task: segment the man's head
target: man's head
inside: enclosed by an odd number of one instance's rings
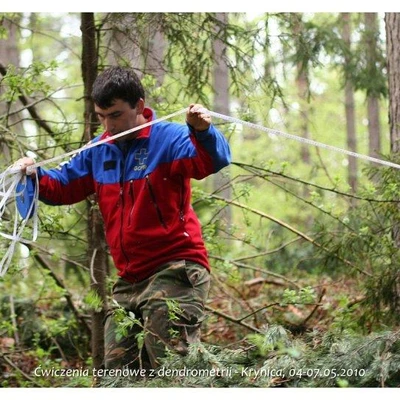
[[[100,74],[96,79],[93,86],[92,94],[92,98],[95,104],[95,111],[100,121],[106,130],[113,135],[135,127],[145,122],[143,115],[145,94],[143,87],[139,79],[132,69],[117,66],[109,68]]]
[[[140,80],[132,69],[118,66],[113,66],[102,72],[95,80],[92,91],[92,98],[95,104],[101,108],[104,109],[111,107],[116,100],[119,99],[129,103],[132,108],[134,108],[141,97],[145,101],[145,93]]]

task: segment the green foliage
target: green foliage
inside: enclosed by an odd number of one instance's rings
[[[183,311],[180,307],[179,303],[176,300],[172,299],[167,299],[166,302],[167,307],[168,311],[168,320],[170,321],[174,321],[179,320],[181,315],[182,315]]]
[[[3,93],[0,98],[8,102],[14,102],[18,96],[23,95],[33,96],[39,94],[47,96],[53,88],[48,84],[47,80],[43,79],[43,75],[48,72],[53,72],[58,66],[54,59],[47,64],[42,62],[33,62],[30,66],[20,73],[15,66],[11,65],[8,68],[7,73],[3,79],[2,82],[6,89]]]
[[[333,331],[340,332],[352,332],[356,333],[362,331],[361,321],[358,315],[360,311],[360,304],[352,304],[351,300],[348,296],[344,295],[339,295],[337,299],[337,303],[334,307],[328,306],[326,307],[330,312],[332,317],[331,328]]]
[[[88,292],[84,298],[84,303],[87,305],[88,309],[92,310],[95,312],[100,312],[103,308],[104,306],[103,301],[95,290],[92,289],[88,291]]]
[[[143,328],[142,324],[131,311],[127,311],[122,307],[114,300],[113,300],[115,308],[113,311],[113,318],[117,325],[116,332],[116,339],[119,340],[124,337],[128,335],[129,331],[134,325],[138,325]],[[139,336],[138,339],[139,343],[143,344],[143,337]]]
[[[261,356],[265,356],[277,349],[286,349],[289,345],[290,342],[288,333],[283,327],[279,326],[273,326],[268,328],[266,334],[254,334],[248,335],[248,341],[256,346],[258,352]]]
[[[304,304],[311,303],[315,301],[316,295],[315,290],[311,287],[306,287],[299,290],[285,289],[283,293],[283,301],[287,303],[291,303]]]

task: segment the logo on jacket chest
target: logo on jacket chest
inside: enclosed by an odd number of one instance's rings
[[[148,157],[148,153],[147,149],[143,148],[139,149],[141,150],[135,152],[134,155],[136,162],[137,160],[137,164],[134,168],[134,171],[142,171],[146,169],[147,167],[146,161]]]

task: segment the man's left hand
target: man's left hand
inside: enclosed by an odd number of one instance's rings
[[[211,117],[209,114],[203,113],[200,110],[205,107],[200,104],[191,104],[187,113],[186,118],[187,123],[194,128],[196,132],[199,132],[207,130],[211,124]]]

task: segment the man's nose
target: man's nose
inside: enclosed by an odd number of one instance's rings
[[[105,130],[109,132],[113,132],[112,131],[114,127],[113,121],[109,118],[105,117],[107,118],[104,118],[103,123]]]

